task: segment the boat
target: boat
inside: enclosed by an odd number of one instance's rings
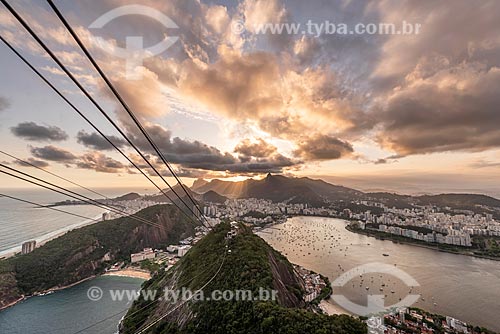
[[[53,291],[49,291],[47,292],[38,294],[38,296],[44,296],[49,295],[55,292]]]

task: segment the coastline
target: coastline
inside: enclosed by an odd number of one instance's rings
[[[54,287],[46,290],[36,292],[35,294],[29,296],[25,296],[23,295],[18,299],[4,306],[0,307],[0,311],[2,311],[17,304],[18,303],[33,297],[40,296],[38,295],[44,294],[51,293],[69,288],[75,286],[88,280],[90,280],[97,277],[99,275],[93,275],[91,276],[83,279],[73,283],[67,285]]]
[[[365,230],[361,230],[349,228],[349,225],[345,225],[345,229],[351,232],[368,236],[368,237],[372,237],[379,240],[390,241],[394,243],[398,243],[408,245],[419,247],[436,251],[459,255],[469,256],[477,258],[490,260],[495,261],[500,261],[500,258],[497,258],[465,252],[458,252],[450,250],[439,248],[438,246],[426,245],[410,241],[411,240],[396,240],[392,239],[390,234],[387,234],[387,238],[381,239],[375,234]]]
[[[100,222],[100,218],[102,217],[102,213],[97,215],[91,220],[84,220],[80,222],[67,226],[57,230],[46,233],[38,237],[31,239],[32,240],[36,240],[37,243],[36,248],[40,247],[48,242],[57,238],[65,234],[70,231]],[[16,255],[21,252],[21,244],[2,251],[0,251],[0,259],[6,259]]]
[[[125,277],[136,278],[145,280],[149,280],[151,278],[151,274],[149,272],[130,268],[128,268],[115,271],[111,272],[107,272],[103,274],[91,276],[70,284],[62,286],[54,287],[46,290],[40,291],[32,295],[28,296],[22,296],[18,299],[4,306],[0,307],[0,312],[30,298],[38,296],[42,294],[52,293],[58,291],[73,287],[86,281],[94,279],[98,277],[107,276]]]

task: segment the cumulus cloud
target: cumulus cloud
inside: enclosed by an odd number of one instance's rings
[[[114,150],[114,147],[105,139],[99,134],[95,132],[89,133],[83,130],[82,130],[77,133],[77,142],[85,146],[86,147],[91,148],[97,150]],[[106,135],[112,143],[118,147],[121,148],[127,145],[127,143],[124,139],[111,135]]]
[[[55,126],[49,126],[39,125],[33,122],[25,122],[23,123],[19,123],[17,126],[11,127],[11,132],[16,136],[27,140],[34,141],[61,141],[65,140],[69,137],[66,132],[60,128]]]
[[[58,162],[65,163],[69,163],[74,161],[77,157],[76,155],[65,149],[50,145],[42,147],[31,147],[30,151],[33,156],[40,159],[45,160]]]
[[[338,159],[347,155],[350,155],[354,151],[351,144],[334,137],[326,135],[319,134],[312,137],[303,139],[299,142],[298,147],[294,152],[295,155],[301,157],[306,160],[327,160]]]
[[[243,140],[235,147],[234,152],[238,153],[243,156],[250,157],[256,157],[261,158],[271,156],[277,152],[277,148],[273,145],[269,144],[261,138],[258,138],[256,142],[253,142],[248,139]]]
[[[217,62],[209,65],[198,61],[185,61],[178,84],[183,93],[212,108],[213,112],[219,112],[226,116],[239,119],[252,118],[281,109],[282,103],[279,83],[275,80],[279,79],[279,67],[273,55],[263,52],[259,52],[248,55],[244,55],[226,50]]]
[[[123,172],[126,166],[120,162],[110,157],[106,156],[100,152],[88,152],[81,156],[75,164],[77,168],[88,169],[95,170],[96,172],[111,173],[118,173]]]
[[[500,146],[500,132],[497,125],[500,121],[500,113],[498,112],[500,83],[500,68],[494,67],[487,70],[483,64],[473,63],[445,67],[430,75],[421,69],[407,78],[406,84],[389,96],[382,111],[378,114],[383,123],[383,129],[379,135],[379,141],[385,146],[403,155],[460,150],[479,151]]]
[[[30,151],[35,158],[29,158],[27,161],[39,167],[47,167],[48,165],[47,161],[52,161],[64,164],[69,167],[93,170],[97,172],[110,173],[121,173],[129,171],[129,167],[119,161],[107,156],[101,152],[95,151],[91,151],[87,152],[82,155],[77,155],[63,148],[52,146],[37,147],[32,147]]]
[[[273,154],[267,157],[262,154],[266,151],[270,151],[272,146],[265,143],[261,144],[260,150],[255,146],[250,148],[239,145],[239,150],[247,153],[257,154],[252,156],[241,155],[239,159],[227,152],[222,152],[214,146],[210,146],[198,141],[191,141],[172,136],[170,131],[157,124],[149,124],[145,127],[167,160],[171,163],[176,164],[186,169],[193,169],[234,173],[252,173],[281,172],[284,168],[296,165],[297,163],[273,150]],[[155,167],[162,168],[159,158],[150,159],[155,154],[150,146],[142,136],[137,134],[137,130],[129,129],[129,134],[134,142],[144,151],[150,153],[148,160],[155,162]],[[137,156],[133,154],[139,166],[147,167],[141,159]],[[262,145],[267,146],[264,150]]]
[[[16,160],[13,162],[20,166],[27,167],[32,167],[31,165],[42,168],[48,167],[49,165],[46,161],[35,159],[31,157],[24,160],[25,161]]]

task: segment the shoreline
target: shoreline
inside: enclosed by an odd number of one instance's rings
[[[0,311],[2,311],[10,307],[14,306],[18,303],[33,297],[41,296],[39,295],[43,294],[52,293],[58,291],[73,287],[88,280],[94,279],[95,278],[99,276],[97,275],[93,275],[91,276],[83,279],[73,283],[63,286],[59,286],[55,287],[45,290],[41,291],[37,291],[35,294],[27,296],[23,296],[16,300],[4,306],[0,307]]]
[[[42,246],[48,242],[57,238],[65,234],[70,231],[101,222],[102,213],[97,215],[91,220],[86,220],[61,228],[57,230],[46,233],[38,237],[30,239],[28,240],[35,240],[37,243],[35,249]],[[0,251],[0,259],[6,259],[14,256],[20,253],[21,251],[22,244],[2,251]]]
[[[475,254],[458,252],[450,250],[440,248],[437,246],[428,245],[420,244],[415,242],[403,240],[395,240],[390,238],[391,234],[387,234],[388,237],[383,239],[379,238],[376,234],[364,231],[366,230],[360,230],[349,228],[349,225],[346,225],[344,228],[350,232],[363,235],[374,238],[378,240],[386,241],[390,241],[394,243],[398,243],[406,245],[414,246],[431,250],[452,254],[458,255],[469,256],[477,258],[490,260],[495,261],[500,261],[500,258],[491,257]]]
[[[4,306],[0,307],[0,312],[14,306],[19,303],[30,298],[40,296],[40,294],[44,294],[51,293],[67,289],[73,287],[82,283],[86,281],[94,279],[100,277],[108,276],[121,277],[127,277],[148,280],[151,278],[151,273],[144,271],[127,268],[122,270],[112,272],[108,272],[101,274],[91,276],[70,284],[62,286],[55,287],[42,291],[38,291],[34,294],[29,296],[22,296],[16,300]]]

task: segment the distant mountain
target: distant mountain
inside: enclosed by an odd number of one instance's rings
[[[219,194],[216,192],[212,190],[211,190],[203,194],[202,195],[202,201],[204,202],[219,203],[221,204],[225,202],[228,198]]]
[[[429,204],[433,204],[441,206],[447,206],[455,208],[470,209],[475,206],[483,206],[500,208],[500,200],[489,196],[477,194],[440,194],[438,195],[431,195],[419,196],[415,197],[417,201],[421,204],[425,205]]]
[[[192,190],[200,193],[204,193],[211,190],[230,198],[238,198],[242,193],[249,183],[255,181],[250,179],[243,181],[237,182],[225,181],[217,179],[214,179],[209,182],[199,179],[193,183]]]
[[[118,201],[122,201],[135,200],[142,197],[137,193],[133,192],[114,198],[113,199],[113,200]]]
[[[192,189],[200,193],[205,193],[209,191],[213,191],[230,198],[254,198],[267,199],[277,202],[288,201],[292,203],[301,202],[316,206],[324,205],[330,202],[361,200],[369,200],[383,203],[390,207],[405,208],[410,208],[414,205],[434,205],[442,207],[448,206],[454,209],[478,209],[486,207],[492,208],[498,215],[500,211],[500,200],[485,195],[467,194],[449,194],[414,196],[383,192],[371,193],[366,193],[346,187],[328,183],[322,180],[315,180],[307,177],[297,178],[268,174],[266,178],[259,180],[249,179],[237,182],[226,181],[215,179],[208,182],[204,180],[195,182]]]
[[[195,180],[191,188],[194,190],[196,190],[196,189],[201,187],[208,183],[209,182],[203,179],[199,178]]]
[[[291,178],[279,175],[274,175],[268,174],[266,178],[259,180],[250,179],[237,182],[223,181],[216,179],[206,183],[199,183],[193,190],[200,192],[214,191],[230,198],[255,198],[268,199],[276,202],[289,201],[292,203],[308,203],[312,205],[322,205],[326,202],[336,200],[348,200],[361,197],[363,193],[359,191],[341,186],[333,185],[321,180],[314,180],[306,177],[300,178]]]

